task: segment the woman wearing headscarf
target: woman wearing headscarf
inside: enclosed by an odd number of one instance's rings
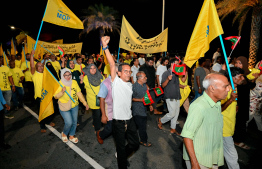
[[[250,72],[248,68],[248,62],[246,57],[242,56],[241,56],[237,58],[235,63],[235,67],[238,67],[244,70],[244,74],[245,80],[243,84],[237,86],[237,90],[238,96],[237,100],[238,110],[236,116],[236,120],[235,133],[233,137],[234,139],[235,145],[240,147],[244,149],[250,149],[250,147],[244,144],[246,134],[246,124],[249,118],[250,95],[250,90],[254,88],[257,85],[253,82],[252,82],[246,77]]]
[[[72,74],[70,70],[66,68],[65,68],[61,70],[61,79],[60,83],[63,87],[63,88],[60,86],[55,93],[54,96],[58,101],[59,109],[60,113],[64,120],[65,125],[64,126],[63,132],[61,134],[63,143],[64,142],[68,142],[68,140],[67,136],[69,135],[69,140],[74,143],[78,143],[78,139],[79,138],[75,137],[75,133],[77,125],[78,109],[79,108],[78,103],[79,105],[78,99],[81,101],[86,108],[87,111],[89,108],[86,102],[76,81],[72,79]],[[73,99],[74,103],[71,99],[65,92],[66,90]]]
[[[101,114],[99,98],[97,97],[97,93],[98,95],[100,89],[100,85],[104,79],[104,77],[97,68],[94,64],[89,64],[88,66],[83,69],[83,71],[85,75],[83,79],[84,84],[86,91],[86,98],[89,106],[92,111],[93,124],[96,132],[97,131],[100,130],[101,126]]]

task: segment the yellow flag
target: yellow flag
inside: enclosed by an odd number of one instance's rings
[[[100,52],[100,56],[103,55],[105,65],[109,64],[108,63],[107,59],[105,55],[105,53],[102,49],[102,45],[101,44]]]
[[[26,58],[25,46],[27,45],[24,45],[24,47],[22,49],[21,61],[22,63],[25,62]]]
[[[43,50],[45,49],[41,47],[39,43],[37,43],[37,46],[35,51],[34,58],[41,61],[45,50]],[[26,52],[30,53],[31,53],[31,52],[34,48],[34,46],[36,42],[34,39],[27,35],[27,49],[28,51]]]
[[[48,1],[45,14],[43,20],[43,21],[47,22],[61,26],[77,29],[84,29],[82,21],[61,1],[63,0],[48,0]]]
[[[186,86],[183,91],[183,93],[181,92],[180,106],[181,107],[186,99],[187,99],[191,91],[190,87],[188,86]]]
[[[220,22],[214,2],[214,0],[205,0],[202,7],[196,23],[187,48],[186,55],[184,61],[185,62],[187,66],[192,67],[192,66],[199,58],[204,56],[205,53],[209,50],[209,46],[210,42],[218,36],[224,33]]]
[[[8,62],[9,64],[9,61],[4,51],[3,53],[3,57],[4,65],[9,67]]]
[[[51,73],[45,66],[44,68],[43,77],[43,81],[41,97],[40,109],[39,114],[39,118],[38,120],[39,122],[49,116],[53,114],[54,112],[53,103],[52,99],[54,94],[58,88],[59,87],[59,83],[57,81]]]
[[[16,50],[15,45],[12,37],[11,42],[11,55],[16,55]]]
[[[0,50],[0,56],[3,56],[3,50],[2,45],[1,43]]]
[[[168,28],[166,28],[163,32],[156,36],[152,38],[148,39],[143,39],[133,28],[129,23],[123,15],[121,30],[119,46],[119,48],[126,49],[126,50],[141,53],[154,53],[163,52],[167,51],[167,42],[168,32]]]

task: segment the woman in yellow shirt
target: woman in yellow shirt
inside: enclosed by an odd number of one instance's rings
[[[74,143],[78,143],[78,139],[79,138],[75,137],[75,133],[77,125],[77,121],[79,105],[78,99],[81,101],[86,108],[87,111],[89,108],[86,102],[76,81],[72,79],[72,74],[70,70],[66,68],[65,68],[61,70],[61,79],[60,83],[65,87],[60,87],[58,88],[54,95],[55,99],[58,99],[59,109],[60,113],[64,120],[65,125],[64,126],[63,132],[61,134],[63,143],[64,142],[68,142],[68,140],[67,136],[69,135],[69,140]],[[65,91],[67,91],[74,100],[75,101],[74,103],[66,93],[65,95]]]
[[[93,63],[84,68],[83,71],[85,75],[83,79],[84,84],[86,91],[86,98],[89,106],[92,111],[93,124],[96,132],[100,130],[101,126],[101,114],[99,98],[97,97],[97,93],[98,95],[100,89],[100,85],[104,79],[104,77]]]

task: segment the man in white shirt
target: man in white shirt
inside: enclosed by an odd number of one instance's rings
[[[136,77],[136,75],[138,72],[140,67],[139,66],[139,62],[137,58],[134,58],[133,61],[134,64],[131,68],[131,73],[132,71],[131,77],[131,81],[133,85],[137,80]]]
[[[217,61],[217,59],[220,55],[221,57],[221,48],[217,48],[217,50],[213,55],[213,59],[212,57],[213,63],[214,65]]]
[[[118,168],[127,168],[128,163],[127,158],[135,151],[139,148],[139,140],[136,125],[132,117],[131,107],[132,97],[133,92],[132,89],[132,84],[129,82],[131,73],[131,69],[129,64],[124,63],[119,65],[118,72],[119,78],[116,74],[115,62],[108,48],[108,44],[110,40],[110,36],[105,36],[101,38],[103,49],[104,50],[108,61],[110,66],[111,77],[112,85],[113,110],[113,124],[112,122],[113,130],[113,135],[115,142],[116,146],[117,156]],[[128,143],[126,146],[126,137]]]
[[[166,70],[167,72],[167,68],[166,65],[168,65],[169,61],[168,62],[168,58],[164,58],[163,60],[162,58],[161,65],[158,66],[156,71],[157,83],[159,87],[161,85],[162,75]]]
[[[222,56],[218,56],[217,58],[217,62],[212,66],[212,70],[216,72],[219,72],[221,70],[222,66],[222,60],[223,60]]]

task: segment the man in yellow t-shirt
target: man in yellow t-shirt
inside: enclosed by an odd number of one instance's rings
[[[56,62],[55,55],[53,54],[51,54],[50,58],[52,66],[53,66],[56,72],[58,77],[59,77],[59,71],[61,68],[60,64],[57,60]]]
[[[223,117],[223,140],[224,156],[226,161],[229,168],[239,169],[238,159],[238,155],[234,145],[233,137],[235,128],[236,118],[236,109],[237,103],[236,99],[238,95],[234,91],[233,93],[232,88],[228,93],[227,98],[223,100],[221,100],[221,109]],[[244,78],[243,73],[244,75],[244,70],[236,67],[231,67],[233,68],[230,68],[233,80],[234,86],[235,88],[243,83]],[[246,146],[241,148],[249,148],[245,145]]]
[[[40,62],[39,62],[35,64],[33,55],[34,57],[35,52],[36,51],[32,50],[30,58],[30,63],[32,78],[34,85],[34,96],[37,107],[37,111],[38,113],[40,109],[41,95],[42,90],[43,76],[44,65]],[[54,126],[56,125],[52,122],[54,113],[53,115],[47,117],[39,122],[40,123],[41,133],[45,133],[47,128],[46,128],[45,124],[49,124],[50,126]]]
[[[21,68],[22,61],[21,60],[21,55],[17,55],[17,58],[15,60],[15,67],[20,68]]]
[[[12,74],[9,68],[9,67],[3,65],[3,59],[4,58],[0,57],[0,87],[2,91],[3,96],[5,100],[9,107],[10,105],[11,98],[12,94],[12,90],[14,93],[15,89],[14,83],[13,81]],[[10,109],[8,112],[5,108],[5,118],[11,119],[15,117],[10,114]]]
[[[33,84],[31,71],[30,60],[30,55],[28,52],[26,55],[26,61],[24,61],[21,65],[21,69],[24,74],[25,78],[24,87],[25,87],[25,91],[26,95],[25,95],[30,102],[30,105],[34,106],[34,90],[31,90],[34,88],[34,84]],[[35,60],[34,63],[35,64],[36,64]]]
[[[24,75],[21,69],[16,67],[15,68],[15,63],[14,61],[10,61],[9,63],[11,74],[12,72],[13,82],[14,80],[15,90],[16,88],[15,92],[12,92],[12,100],[16,111],[17,109],[18,111],[18,106],[21,107],[23,107],[23,103],[24,91],[23,89],[22,82],[24,79]]]
[[[77,56],[76,59],[76,61],[75,68],[73,69],[78,70],[82,75],[82,69],[86,67],[84,66],[86,65],[82,64],[82,60],[81,56]]]

